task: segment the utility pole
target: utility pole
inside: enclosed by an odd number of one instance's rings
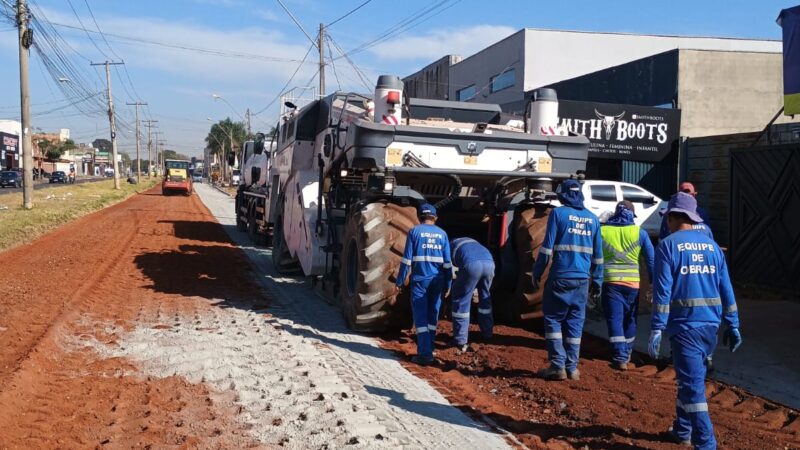
[[[135,102],[131,103],[129,102],[125,104],[132,106],[135,106],[136,126],[136,154],[137,166],[136,170],[137,178],[137,182],[141,180],[141,171],[140,148],[140,131],[139,110],[139,106],[145,106],[148,104],[145,102]]]
[[[151,179],[152,175],[152,139],[151,134],[152,128],[157,128],[153,124],[158,122],[158,120],[145,120],[145,125],[148,129],[148,179]]]
[[[247,108],[245,116],[246,118],[246,123],[248,139],[252,136],[251,127],[251,115],[250,110],[251,109]]]
[[[317,46],[319,51],[319,97],[321,98],[325,96],[325,72],[324,49],[324,24],[320,22],[319,31],[318,42]]]
[[[156,175],[159,172],[157,172],[160,168],[159,143],[159,136],[164,133],[160,131],[158,131],[151,133],[156,136],[155,137],[155,141],[153,141],[155,144],[154,152],[153,155],[156,160],[154,171],[156,171]]]
[[[105,66],[107,85],[108,108],[108,112],[110,127],[110,134],[112,146],[112,165],[114,173],[114,190],[120,190],[119,172],[117,164],[117,160],[116,127],[113,103],[110,69],[110,65],[121,65],[125,63],[121,62],[114,62],[106,61],[102,63],[90,63],[91,66]]]
[[[163,168],[165,163],[164,154],[165,146],[167,142],[166,140],[160,140],[158,141],[159,149],[159,167]]]
[[[33,167],[30,106],[29,85],[29,50],[33,40],[32,30],[28,29],[28,16],[26,0],[17,0],[17,15],[19,55],[20,90],[21,112],[21,138],[23,174],[23,205],[25,209],[33,209]]]

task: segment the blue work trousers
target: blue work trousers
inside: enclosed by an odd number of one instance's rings
[[[602,289],[602,306],[607,324],[609,339],[613,352],[612,361],[618,363],[627,363],[630,359],[636,335],[639,295],[639,289],[611,283],[604,283]]]
[[[568,371],[574,371],[578,365],[581,338],[585,317],[585,312],[588,295],[589,279],[548,279],[545,285],[543,299],[543,306],[545,333],[549,360],[552,366],[559,368],[564,368]]]
[[[459,268],[451,290],[453,327],[454,340],[457,345],[463,345],[467,343],[468,339],[472,295],[476,288],[479,294],[478,315],[478,323],[483,337],[488,338],[492,336],[493,323],[491,295],[490,290],[495,271],[494,262],[489,260],[469,261]]]
[[[676,406],[677,417],[673,426],[674,433],[683,440],[690,439],[694,448],[702,450],[716,449],[716,442],[705,393],[705,384],[706,368],[704,361],[715,349],[717,342],[717,326],[710,325],[693,329],[682,331],[670,338],[674,366],[678,387]]]
[[[413,318],[417,336],[417,354],[423,358],[432,358],[433,354],[433,345],[437,327],[443,291],[446,286],[445,280],[440,277],[436,277],[438,278],[411,280],[411,301]]]

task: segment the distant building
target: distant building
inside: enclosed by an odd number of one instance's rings
[[[405,92],[407,96],[415,98],[432,99],[449,99],[449,74],[451,66],[461,61],[462,57],[458,55],[448,55],[435,62],[430,64],[419,71],[403,79]]]

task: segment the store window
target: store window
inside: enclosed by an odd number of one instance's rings
[[[509,88],[515,85],[515,69],[509,69],[502,73],[491,78],[491,91],[492,93],[500,91],[504,89]]]

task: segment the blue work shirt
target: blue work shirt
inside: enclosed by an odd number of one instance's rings
[[[494,261],[492,255],[488,249],[472,238],[462,237],[451,241],[451,253],[453,265],[456,267],[462,267],[467,263],[473,261]]]
[[[712,231],[709,224],[709,216],[706,209],[697,206],[696,210],[697,214],[703,219],[702,223],[693,224],[693,229],[700,231],[706,234],[709,238],[714,239]],[[667,224],[667,215],[663,214],[659,237],[659,240],[663,240],[671,234]]]
[[[549,215],[544,239],[533,268],[533,279],[539,281],[552,256],[552,264],[549,275],[550,279],[586,279],[591,277],[594,282],[601,286],[603,279],[603,253],[599,219],[591,212],[586,209],[579,209],[568,206],[561,206],[553,210]]]
[[[653,312],[651,326],[651,330],[665,330],[671,336],[688,329],[692,329],[710,325],[717,326],[724,320],[728,326],[738,328],[739,322],[736,302],[724,255],[717,244],[704,233],[694,230],[683,230],[672,234],[667,238],[660,242],[656,251],[655,272],[653,283]]]
[[[416,226],[409,231],[396,283],[397,286],[402,286],[410,270],[411,272],[411,281],[430,279],[441,277],[445,278],[448,289],[452,280],[452,265],[449,240],[445,231],[435,225],[421,224]]]

